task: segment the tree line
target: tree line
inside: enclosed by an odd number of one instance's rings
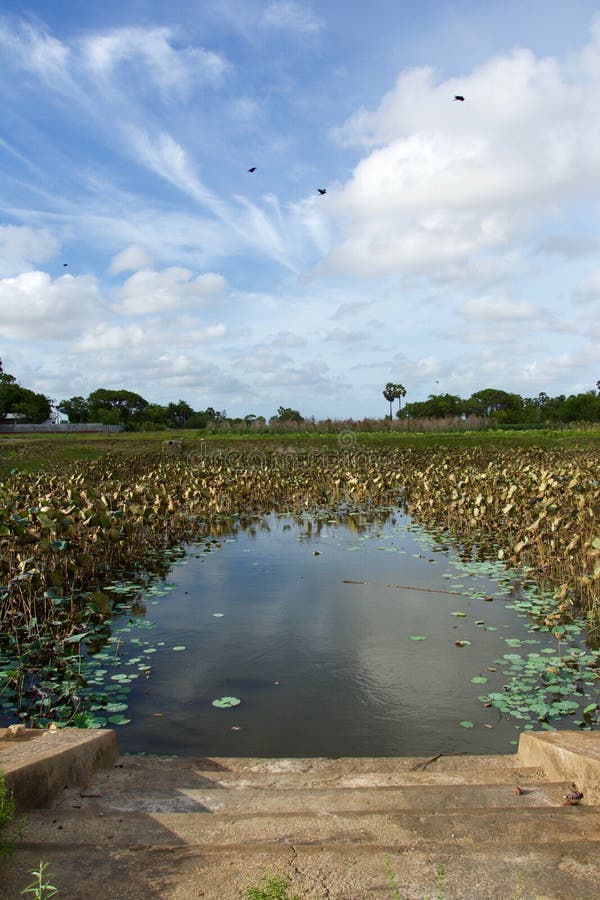
[[[402,420],[478,419],[493,425],[548,425],[572,422],[600,422],[600,380],[595,389],[583,393],[551,397],[543,392],[531,398],[493,388],[477,391],[466,399],[448,393],[430,394],[426,401],[401,403],[407,392],[401,383],[387,382],[382,395],[390,405],[388,420],[392,420],[394,400],[399,401],[395,417]],[[220,411],[210,407],[196,411],[183,399],[163,405],[151,402],[133,391],[98,388],[87,397],[75,396],[61,401],[55,408],[71,422],[120,425],[130,430],[195,429],[221,430],[238,429],[258,431],[268,428],[299,429],[305,427],[315,431],[319,423],[312,419],[307,421],[296,408],[280,406],[270,419],[250,413],[242,417],[228,417],[225,410]],[[39,423],[49,419],[53,402],[46,396],[19,385],[15,377],[4,372],[0,359],[0,423],[9,415],[24,423]],[[336,424],[328,418],[323,423],[329,431]],[[348,427],[358,424],[347,419]]]
[[[563,394],[552,397],[543,392],[531,398],[493,388],[484,389],[476,392],[466,399],[448,393],[430,394],[427,400],[420,402],[407,403],[395,414],[402,418],[450,418],[475,416],[487,418],[493,424],[530,425],[564,423],[581,421],[592,422],[600,422],[600,380],[594,390],[567,396]]]

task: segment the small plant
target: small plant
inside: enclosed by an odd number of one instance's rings
[[[444,900],[444,869],[443,864],[439,864],[438,868],[438,872],[437,887],[438,891],[437,896],[434,900]],[[426,897],[425,900],[429,900]]]
[[[390,858],[388,854],[385,855],[385,867],[387,879],[393,900],[402,900],[392,867]]]
[[[35,880],[21,891],[22,895],[29,893],[33,894],[36,900],[46,900],[58,893],[58,888],[51,884],[49,879],[54,877],[53,874],[46,871],[50,863],[40,861],[38,870],[31,870],[30,874],[34,876]]]
[[[12,793],[7,786],[1,770],[0,771],[0,859],[7,858],[12,854],[17,839],[23,835],[25,821],[21,819],[14,821],[15,808],[15,802],[13,798]]]
[[[292,898],[288,892],[290,886],[290,882],[287,878],[274,876],[275,877],[267,877],[263,878],[264,887],[247,887],[247,896],[248,900],[301,900],[296,894]]]
[[[438,896],[437,900],[444,900],[444,868],[442,863],[438,867]]]

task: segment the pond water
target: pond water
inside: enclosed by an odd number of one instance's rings
[[[519,699],[525,684],[533,685],[562,650],[552,633],[536,630],[525,610],[531,606],[531,591],[517,575],[506,575],[498,565],[462,560],[441,540],[428,535],[398,511],[381,513],[374,522],[357,515],[343,520],[268,516],[254,519],[252,526],[186,549],[186,556],[174,565],[168,581],[144,595],[144,612],[134,606],[114,626],[112,639],[121,672],[140,668],[143,674],[129,682],[126,697],[116,673],[112,707],[96,714],[109,716],[111,709],[127,709],[116,720],[121,751],[192,755],[253,756],[374,756],[512,752],[521,729],[539,727],[538,715],[552,703],[571,703],[574,716],[550,717],[543,727],[574,727],[575,710],[587,706],[597,693],[597,681],[588,673],[575,684],[552,684],[536,696],[542,705],[532,715],[531,700]],[[213,701],[227,696],[240,701],[229,708],[214,707]],[[506,688],[512,690],[510,715],[501,695]],[[574,628],[569,644],[586,651]],[[490,705],[487,694],[496,694],[496,705]],[[578,714],[581,728],[591,725]]]

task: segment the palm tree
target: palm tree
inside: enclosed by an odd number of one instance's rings
[[[383,391],[383,395],[386,400],[390,403],[390,419],[392,419],[392,406],[393,400],[397,397],[395,392],[396,386],[394,383],[388,382],[385,387]]]
[[[400,415],[401,409],[402,398],[406,396],[406,391],[405,387],[401,384],[395,384],[394,387],[394,398],[397,399],[399,404],[398,409],[398,416]]]

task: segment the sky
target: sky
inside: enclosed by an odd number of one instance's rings
[[[600,6],[595,0],[369,0],[120,0],[119,4],[87,0],[11,0],[0,11],[0,358],[19,383],[58,401],[101,388],[128,389],[157,404],[184,399],[195,409],[214,408],[233,416],[275,414],[280,405],[317,418],[382,417],[389,409],[381,392],[388,381],[403,383],[407,402],[446,392],[464,397],[489,386],[531,397],[592,391],[600,375]]]

